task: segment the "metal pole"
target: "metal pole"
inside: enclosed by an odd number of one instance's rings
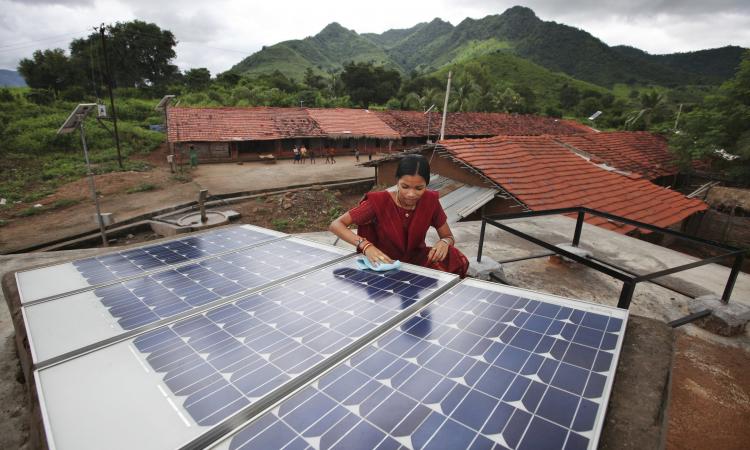
[[[577,220],[572,244],[574,247],[578,247],[580,240],[581,233],[584,219],[585,213],[584,211],[579,211],[577,215]]]
[[[440,136],[440,140],[444,140],[444,136],[446,120],[449,96],[450,92],[451,78],[452,73],[453,72],[449,71],[447,85],[445,98],[444,103],[443,114],[441,128]]]
[[[116,146],[119,168],[123,169],[120,144],[117,123],[117,118],[114,100],[112,84],[112,77],[107,54],[106,43],[104,32],[105,29],[103,25],[100,28],[100,37],[102,45],[103,55],[105,66],[105,70],[107,74],[108,93],[109,93],[113,123],[114,134]]]
[[[480,237],[477,255],[477,262],[481,262],[482,253],[485,236],[486,221],[487,220],[483,218],[480,233]]]
[[[86,164],[89,181],[89,185],[95,205],[97,219],[102,239],[103,246],[108,248],[108,243],[105,229],[101,214],[95,186],[94,178],[91,169],[85,136],[83,120],[81,120],[79,126]]]
[[[631,281],[624,281],[620,297],[618,302],[617,307],[623,309],[628,309],[631,302],[635,287],[636,283]]]
[[[736,255],[735,260],[722,296],[722,301],[727,304],[730,298],[737,278],[743,263],[744,256],[743,252]]]

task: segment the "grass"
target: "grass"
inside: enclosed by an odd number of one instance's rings
[[[40,214],[44,211],[44,208],[40,207],[30,207],[25,209],[24,209],[15,214],[17,215],[15,216],[22,217],[28,217]]]
[[[283,232],[288,230],[290,225],[288,220],[282,219],[273,219],[272,222],[273,229],[277,231],[281,231]]]
[[[59,209],[64,208],[75,205],[80,203],[81,199],[61,199],[54,202],[50,205],[50,209]]]
[[[126,194],[132,194],[142,192],[148,192],[153,191],[159,188],[156,184],[143,182],[137,185],[126,190]]]

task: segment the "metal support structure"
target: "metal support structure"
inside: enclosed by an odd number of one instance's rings
[[[744,250],[712,241],[687,235],[681,232],[652,225],[584,207],[565,208],[498,215],[483,215],[477,259],[481,261],[487,223],[546,249],[554,253],[589,267],[623,282],[617,307],[625,309],[629,308],[637,283],[646,281],[661,285],[653,281],[654,279],[705,265],[714,263],[729,257],[734,257],[734,262],[722,296],[722,302],[728,303],[744,258]],[[514,219],[577,213],[576,225],[572,242],[575,247],[579,246],[583,224],[586,214],[657,232],[709,246],[722,251],[722,254],[659,271],[646,274],[638,274],[611,263],[592,258],[582,257],[543,240],[501,223],[499,221]],[[530,258],[521,258],[515,260],[532,259]]]
[[[579,211],[577,215],[576,227],[575,228],[574,235],[572,243],[572,246],[577,247],[579,245],[582,228],[585,216],[585,211]]]
[[[709,308],[704,310],[700,311],[669,322],[668,325],[673,328],[675,328],[692,322],[701,318],[709,316],[713,312]]]
[[[93,173],[91,169],[89,158],[87,145],[85,137],[84,124],[82,119],[79,123],[79,127],[85,159],[87,170],[87,174],[89,181],[89,185],[95,205],[97,220],[102,239],[102,243],[104,247],[108,247],[108,242],[104,225],[97,196],[96,191]]]
[[[738,275],[743,263],[744,253],[739,253],[735,255],[735,259],[722,296],[722,300],[724,303],[728,303]]]
[[[481,262],[481,259],[482,255],[485,236],[486,226],[486,220],[483,218],[481,226],[480,234],[480,238],[477,255],[477,262]]]
[[[629,309],[629,308],[635,288],[637,282],[629,281],[624,281],[623,285],[617,306],[619,308],[625,309]]]

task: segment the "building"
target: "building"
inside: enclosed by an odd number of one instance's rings
[[[677,226],[694,213],[708,209],[702,200],[688,198],[677,192],[655,184],[638,172],[621,170],[572,150],[556,136],[543,135],[539,136],[504,136],[480,139],[460,139],[440,141],[437,145],[419,147],[411,152],[421,152],[430,159],[432,172],[468,185],[497,189],[498,194],[483,209],[485,213],[513,213],[528,210],[543,210],[579,206],[584,206],[661,227]],[[388,185],[393,183],[398,160],[403,153],[370,163],[376,167],[377,184]],[[590,223],[622,233],[636,232],[632,226],[619,224],[600,218],[588,218]]]
[[[167,107],[168,141],[171,148],[179,157],[185,157],[192,146],[196,151],[200,162],[224,162],[257,160],[270,155],[276,158],[292,157],[293,147],[303,145],[320,155],[331,148],[338,154],[351,154],[356,148],[364,155],[401,150],[435,140],[439,134],[442,118],[438,113],[425,114],[413,111],[373,111],[358,109],[279,108],[267,107],[239,108],[232,107],[210,108]],[[450,138],[485,137],[500,135],[537,135],[544,134],[565,136],[592,133],[591,129],[575,122],[548,117],[494,113],[459,113],[448,113],[446,136]]]

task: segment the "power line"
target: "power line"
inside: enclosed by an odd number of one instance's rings
[[[24,47],[36,45],[39,43],[56,40],[61,40],[61,38],[69,36],[79,34],[90,30],[81,30],[83,31],[71,32],[67,33],[48,37],[37,40],[31,41],[19,42],[10,44],[0,45],[0,50],[13,47],[23,48]]]

